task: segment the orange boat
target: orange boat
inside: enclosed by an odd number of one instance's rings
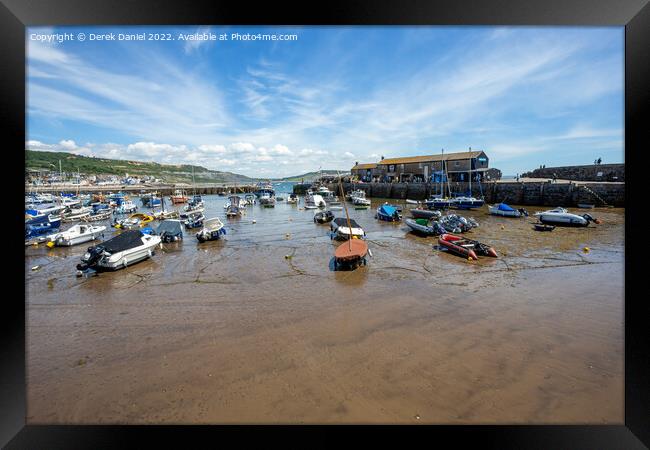
[[[469,259],[478,260],[477,254],[484,256],[497,257],[496,251],[491,247],[474,240],[467,239],[453,234],[442,234],[439,238],[439,246],[445,248],[451,252]]]
[[[366,263],[365,257],[368,255],[368,246],[365,241],[358,239],[349,239],[348,241],[341,243],[335,251],[334,257],[335,263],[335,268],[342,266],[349,268],[355,268],[361,264],[365,265]]]
[[[188,200],[188,198],[184,191],[178,190],[176,190],[173,195],[170,196],[170,197],[172,204],[177,204],[186,203]]]

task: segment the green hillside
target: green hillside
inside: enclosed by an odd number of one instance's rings
[[[229,172],[213,171],[201,166],[183,165],[168,165],[149,162],[127,161],[83,156],[64,152],[51,152],[26,150],[25,156],[26,169],[45,169],[58,172],[60,160],[62,172],[79,172],[91,175],[111,174],[123,176],[125,174],[142,176],[147,175],[162,179],[166,182],[192,182],[192,167],[194,170],[194,178],[197,183],[221,183],[230,182],[245,183],[254,181],[246,176]]]

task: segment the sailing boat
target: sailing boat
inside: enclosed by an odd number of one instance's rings
[[[440,193],[431,197],[424,202],[430,210],[433,209],[437,210],[449,208],[454,201],[447,196],[444,196],[444,188],[445,180],[447,180],[447,187],[449,191],[449,182],[448,177],[447,166],[446,162],[444,158],[444,149],[442,149],[441,169],[440,174]]]
[[[334,264],[335,270],[339,268],[346,268],[350,270],[355,270],[360,264],[367,265],[366,255],[371,254],[367,244],[364,240],[358,239],[354,239],[352,234],[350,232],[348,240],[337,247],[334,256]],[[347,221],[348,229],[352,229],[351,222],[346,204],[343,203]],[[339,175],[339,185],[342,198],[345,196],[341,180],[340,174],[336,173]]]
[[[155,219],[159,220],[172,219],[178,219],[180,215],[177,210],[165,210],[165,201],[162,195],[160,199],[161,201],[160,205],[161,207],[161,211],[157,212],[152,211],[152,215]],[[153,205],[152,209],[156,207]]]
[[[471,181],[472,183],[472,171],[473,173],[471,155],[470,153],[469,162],[469,196],[461,196],[457,197],[453,200],[453,204],[454,208],[459,209],[463,209],[467,210],[481,207],[485,203],[483,199],[477,199],[472,196]]]

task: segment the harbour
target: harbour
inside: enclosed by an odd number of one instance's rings
[[[164,244],[152,257],[123,269],[87,277],[75,276],[75,266],[91,243],[69,247],[27,246],[25,257],[27,325],[27,423],[431,423],[623,423],[623,265],[624,209],[597,207],[589,211],[601,224],[542,233],[533,230],[534,214],[548,208],[526,206],[530,217],[514,218],[489,215],[486,207],[461,212],[480,224],[464,235],[492,244],[500,256],[469,261],[439,248],[437,237],[415,235],[402,221],[388,222],[375,219],[376,209],[390,201],[406,216],[423,206],[387,198],[372,198],[369,209],[357,209],[347,202],[350,217],[363,227],[371,258],[355,270],[335,270],[332,251],[346,243],[333,240],[330,226],[313,222],[315,210],[306,209],[303,196],[296,205],[279,200],[272,209],[250,204],[238,218],[225,218],[226,196],[205,195],[205,217],[220,217],[228,232],[218,240],[200,243],[192,230],[183,230],[183,240]],[[108,226],[104,241],[122,232],[110,226],[112,219],[97,224]],[[275,194],[288,199],[291,188]]]

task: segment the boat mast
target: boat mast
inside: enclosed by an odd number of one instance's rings
[[[352,233],[352,229],[346,202],[343,202],[345,212],[348,226],[349,236],[348,242],[350,253],[352,250],[351,245]],[[339,179],[339,185],[341,193],[344,198],[344,192],[343,188],[340,174],[337,169],[337,175]]]

